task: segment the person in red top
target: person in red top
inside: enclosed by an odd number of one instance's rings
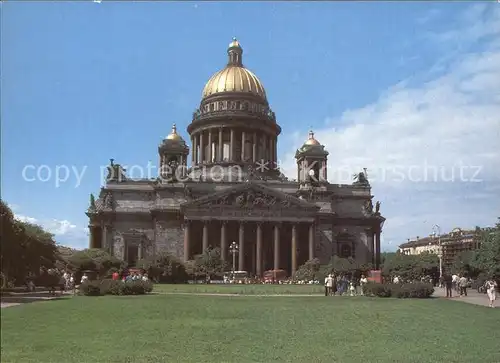
[[[112,279],[115,280],[119,280],[119,276],[118,272],[114,272],[112,275]]]

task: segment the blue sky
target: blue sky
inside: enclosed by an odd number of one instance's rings
[[[294,177],[293,153],[306,137],[309,126],[328,148],[332,182],[340,180],[343,168],[355,171],[367,166],[376,200],[382,200],[382,213],[387,217],[382,246],[391,251],[408,238],[429,234],[436,222],[445,231],[457,226],[492,225],[500,214],[500,151],[500,8],[499,4],[443,3],[374,3],[236,2],[232,3],[106,2],[8,2],[2,4],[2,195],[19,217],[38,222],[55,233],[59,243],[86,248],[86,211],[90,192],[98,192],[101,183],[100,170],[112,158],[125,165],[145,165],[150,161],[157,163],[157,145],[176,122],[185,137],[192,112],[198,106],[204,83],[226,63],[226,46],[235,35],[244,48],[244,64],[261,78],[283,131],[278,146],[283,168]],[[53,175],[47,182],[25,180],[22,172],[25,165],[48,165]],[[80,185],[73,171],[68,180],[55,186],[54,172],[59,164],[84,173]],[[440,172],[456,172],[460,166],[466,166],[466,181],[445,181]],[[412,171],[421,176],[425,164],[437,170],[435,179],[415,182]],[[406,180],[395,180],[395,169],[403,171]],[[27,178],[37,177],[31,168]]]

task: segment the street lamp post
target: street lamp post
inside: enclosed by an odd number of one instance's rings
[[[440,226],[436,224],[436,225],[433,226],[433,235],[435,239],[437,235],[438,241],[438,252],[439,264],[439,268],[440,284],[441,284],[443,273],[442,262],[443,252],[442,254],[441,237],[441,230]]]
[[[230,250],[229,250],[232,255],[232,262],[233,260],[232,269],[233,278],[234,280],[234,275],[236,268],[236,256],[238,252],[239,247],[235,241],[233,241],[230,246]]]

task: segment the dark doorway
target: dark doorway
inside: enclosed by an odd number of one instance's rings
[[[138,247],[136,246],[128,246],[127,249],[127,262],[129,267],[135,267],[136,264],[138,259]]]

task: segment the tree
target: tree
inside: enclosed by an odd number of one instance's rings
[[[461,275],[465,274],[470,277],[477,276],[476,270],[473,266],[473,261],[475,258],[475,252],[471,251],[464,251],[455,256],[452,266],[452,271]]]
[[[196,280],[201,274],[199,267],[196,260],[189,260],[185,262],[185,269],[188,276],[190,276]]]
[[[221,277],[226,270],[228,266],[226,262],[222,260],[221,256],[221,252],[220,248],[208,248],[200,255],[195,256],[195,262],[199,272],[207,277],[216,275]]]
[[[69,265],[76,270],[77,274],[79,274],[86,270],[91,270],[97,272],[101,278],[110,275],[111,270],[119,270],[125,267],[125,262],[111,255],[105,250],[95,248],[93,249],[87,249],[76,252],[68,258]]]
[[[162,253],[154,257],[139,260],[136,265],[147,272],[150,278],[163,283],[184,283],[187,279],[186,266],[176,257],[168,253]]]
[[[316,280],[318,273],[319,275],[320,267],[321,267],[319,259],[314,259],[306,261],[302,266],[299,267],[295,273],[294,278],[296,280],[302,280],[309,281]]]
[[[53,268],[58,258],[57,247],[52,234],[46,231],[41,227],[35,224],[20,221],[15,219],[11,210],[4,201],[0,201],[0,222],[2,226],[1,243],[1,259],[2,287],[6,287],[8,283],[20,284],[24,284],[26,277],[39,275],[41,269],[46,269]]]
[[[471,262],[471,266],[482,272],[490,278],[500,279],[500,217],[494,228],[481,231],[479,235],[480,247],[476,252]]]
[[[20,256],[22,249],[20,242],[22,232],[17,224],[15,223],[13,214],[10,208],[2,201],[0,201],[0,222],[2,227],[1,242],[1,261],[2,283],[3,288],[7,287],[8,282],[11,280],[14,273],[16,256]]]
[[[368,271],[372,269],[372,264],[359,264],[356,260],[351,257],[346,258],[342,258],[334,255],[331,259],[327,265],[320,266],[319,271],[316,276],[321,280],[325,278],[328,274],[333,273],[339,275],[347,275],[352,277],[356,279],[360,278],[362,274],[367,274]]]
[[[400,276],[404,280],[417,280],[424,276],[430,276],[436,280],[439,276],[439,259],[437,255],[426,252],[418,255],[406,255],[398,253],[387,255],[382,268],[382,273],[385,278],[391,278],[396,275]]]

